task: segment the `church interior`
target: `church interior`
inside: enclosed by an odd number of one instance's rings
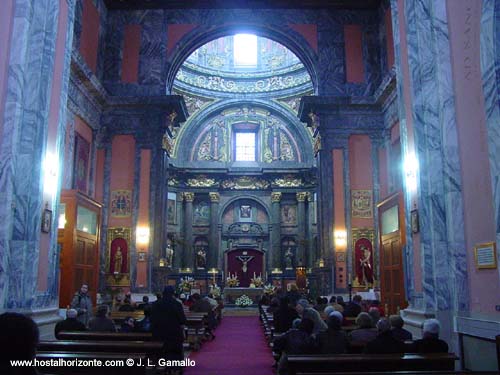
[[[297,290],[309,298],[340,296],[348,303],[357,295],[365,301],[378,301],[387,316],[398,315],[416,340],[428,318],[440,321],[440,336],[456,356],[452,370],[497,371],[500,362],[500,216],[500,0],[292,0],[288,1],[66,0],[3,0],[0,15],[0,218],[0,312],[22,313],[37,322],[41,340],[53,338],[54,325],[61,320],[83,283],[94,306],[107,305],[112,309],[125,295],[139,302],[143,295],[154,297],[169,285],[183,294],[219,295],[226,313],[213,344],[241,328],[231,320],[231,311],[249,315],[269,292]],[[268,314],[261,309],[261,328],[256,323],[256,343],[268,332]],[[250,299],[248,310],[241,307],[242,295]],[[267,346],[256,357],[271,355]],[[255,373],[272,373],[272,360],[267,369]]]

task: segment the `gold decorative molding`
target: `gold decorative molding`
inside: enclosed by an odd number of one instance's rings
[[[296,197],[298,202],[305,202],[305,201],[307,198],[308,193],[306,192],[298,192],[297,194],[296,192]]]
[[[267,189],[269,186],[269,182],[257,178],[255,177],[243,176],[241,177],[225,180],[222,182],[222,186],[224,189],[239,190],[252,190]]]
[[[282,195],[282,193],[280,192],[272,192],[271,195],[271,202],[280,202]]]
[[[191,178],[187,180],[186,184],[191,187],[212,187],[217,185],[217,184],[216,180],[212,178],[208,178],[207,176],[201,175],[196,178]]]
[[[314,152],[315,157],[321,149],[321,136],[318,134],[314,141],[313,150]]]
[[[218,203],[220,200],[220,194],[217,192],[210,192],[209,194],[210,200],[211,202]]]
[[[173,178],[169,178],[167,184],[168,182],[168,186],[178,186],[179,184],[179,180],[175,178],[171,177]]]
[[[289,175],[282,178],[276,178],[273,183],[273,184],[278,186],[281,187],[297,187],[302,186],[302,179],[296,177],[292,175]]]
[[[130,262],[131,242],[131,228],[125,227],[111,227],[107,229],[107,240],[106,263],[106,277],[107,285],[112,286],[130,286],[130,272],[131,266]],[[113,241],[118,240],[118,245],[114,245],[123,249],[124,244],[126,244],[126,256],[124,257],[126,272],[117,271],[113,273],[110,272],[111,268],[111,258]]]
[[[312,193],[311,192],[307,192],[306,191],[307,197],[308,202],[313,202],[314,198]]]
[[[183,199],[187,202],[193,202],[195,197],[195,193],[191,192],[184,192],[182,195]]]

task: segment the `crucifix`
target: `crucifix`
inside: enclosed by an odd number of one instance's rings
[[[238,256],[235,258],[242,262],[242,270],[245,274],[246,273],[248,269],[247,265],[254,257],[255,256],[242,255],[240,256]]]

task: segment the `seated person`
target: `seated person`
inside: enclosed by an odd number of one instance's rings
[[[137,307],[138,310],[144,310],[145,307],[151,304],[149,302],[149,297],[146,295],[145,294],[142,298],[142,303],[140,303]]]
[[[35,358],[39,337],[39,332],[37,324],[30,318],[18,313],[8,312],[0,315],[0,348],[0,374],[17,374],[36,375],[38,373],[35,367],[11,367],[10,360],[31,360]]]
[[[76,309],[66,309],[66,319],[57,323],[54,330],[55,332],[55,337],[59,340],[59,332],[64,331],[86,331],[85,325],[77,319],[77,314],[78,314]]]
[[[215,337],[212,332],[215,328],[217,324],[214,311],[213,312],[213,307],[209,300],[205,297],[201,298],[200,294],[196,293],[191,296],[194,302],[188,310],[195,312],[207,313],[207,327],[208,325],[207,333],[209,337],[213,340]]]
[[[125,318],[121,325],[120,332],[127,333],[134,332],[135,328],[135,319],[129,316]]]
[[[322,312],[325,308],[327,305],[328,301],[326,298],[319,296],[321,297],[317,297],[316,302],[316,306],[315,304],[314,309],[318,311],[318,312]]]
[[[423,338],[415,341],[413,346],[412,351],[416,353],[448,353],[448,345],[444,340],[439,339],[440,325],[439,321],[436,319],[426,319],[423,324]]]
[[[150,320],[152,308],[151,304],[144,307],[144,318],[136,322],[135,327],[137,332],[151,332],[151,318]]]
[[[368,313],[370,316],[372,320],[372,327],[375,327],[377,322],[379,321],[381,317],[380,313],[378,309],[373,307],[370,307]]]
[[[298,329],[291,329],[285,334],[274,341],[274,350],[282,352],[278,366],[278,372],[280,375],[287,374],[288,371],[287,366],[287,355],[292,354],[313,354],[317,353],[317,345],[311,334],[314,326],[314,322],[304,317],[300,322]]]
[[[363,298],[359,295],[355,295],[352,300],[352,301],[347,304],[344,309],[344,314],[342,314],[346,317],[357,317],[362,311],[361,303]]]
[[[344,301],[342,296],[337,296],[336,301],[337,299],[337,303],[343,307],[345,310],[346,305]]]
[[[310,319],[314,324],[313,331],[313,335],[317,335],[320,332],[327,331],[328,328],[326,324],[322,319],[318,311],[310,307],[308,301],[304,299],[297,300],[296,310],[299,316],[303,318]]]
[[[377,322],[377,328],[378,334],[376,338],[368,343],[367,344],[364,350],[364,353],[371,354],[382,354],[401,353],[405,353],[405,347],[403,343],[392,336],[390,320],[383,318]]]
[[[356,319],[356,325],[360,328],[351,331],[350,336],[350,345],[353,347],[363,347],[369,342],[376,338],[377,334],[376,328],[373,329],[372,320],[369,314],[365,312],[361,312]]]
[[[392,329],[392,336],[402,342],[410,340],[413,340],[412,333],[405,329],[403,329],[404,322],[401,316],[397,315],[391,315],[389,318],[391,323]]]
[[[335,310],[340,312],[343,313],[344,311],[344,307],[340,304],[337,301],[337,297],[333,296],[330,299],[329,303]]]
[[[101,305],[97,307],[96,317],[90,320],[89,325],[89,330],[96,332],[116,332],[115,326],[112,320],[108,318],[109,313],[109,309],[107,305]]]
[[[327,306],[326,306],[322,313],[322,317],[323,317],[325,321],[328,320],[329,315],[336,310],[335,309],[333,306],[329,305]]]
[[[280,300],[280,304],[278,309],[274,312],[273,316],[274,330],[277,333],[287,332],[292,326],[293,321],[298,317],[297,311],[289,306],[289,300],[287,296],[283,296]]]
[[[343,320],[343,317],[341,313],[337,311],[332,311],[327,320],[328,330],[325,332],[320,332],[317,337],[318,342],[321,354],[336,354],[345,353],[348,345],[347,340],[346,334],[341,328],[341,324]]]
[[[278,309],[280,304],[279,302],[279,298],[275,296],[275,297],[272,298],[269,307],[267,308],[267,312],[271,314],[274,314]]]
[[[119,308],[118,311],[125,312],[132,312],[135,310],[131,302],[131,298],[130,296],[126,296],[123,303]]]
[[[377,309],[380,315],[380,317],[385,317],[385,311],[381,304],[379,300],[373,300],[368,308],[368,311],[373,308]]]

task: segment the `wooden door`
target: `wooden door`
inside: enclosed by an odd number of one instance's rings
[[[74,270],[73,285],[73,290],[78,291],[83,283],[87,283],[89,288],[89,294],[94,302],[98,286],[98,251],[96,244],[95,236],[90,236],[83,232],[77,231],[77,234],[75,250],[73,272]]]
[[[401,194],[396,194],[378,205],[380,240],[380,270],[381,292],[382,305],[388,305],[388,314],[395,314],[399,308],[405,308],[407,304],[405,295],[404,284],[403,249],[405,243],[404,220],[404,212]]]

